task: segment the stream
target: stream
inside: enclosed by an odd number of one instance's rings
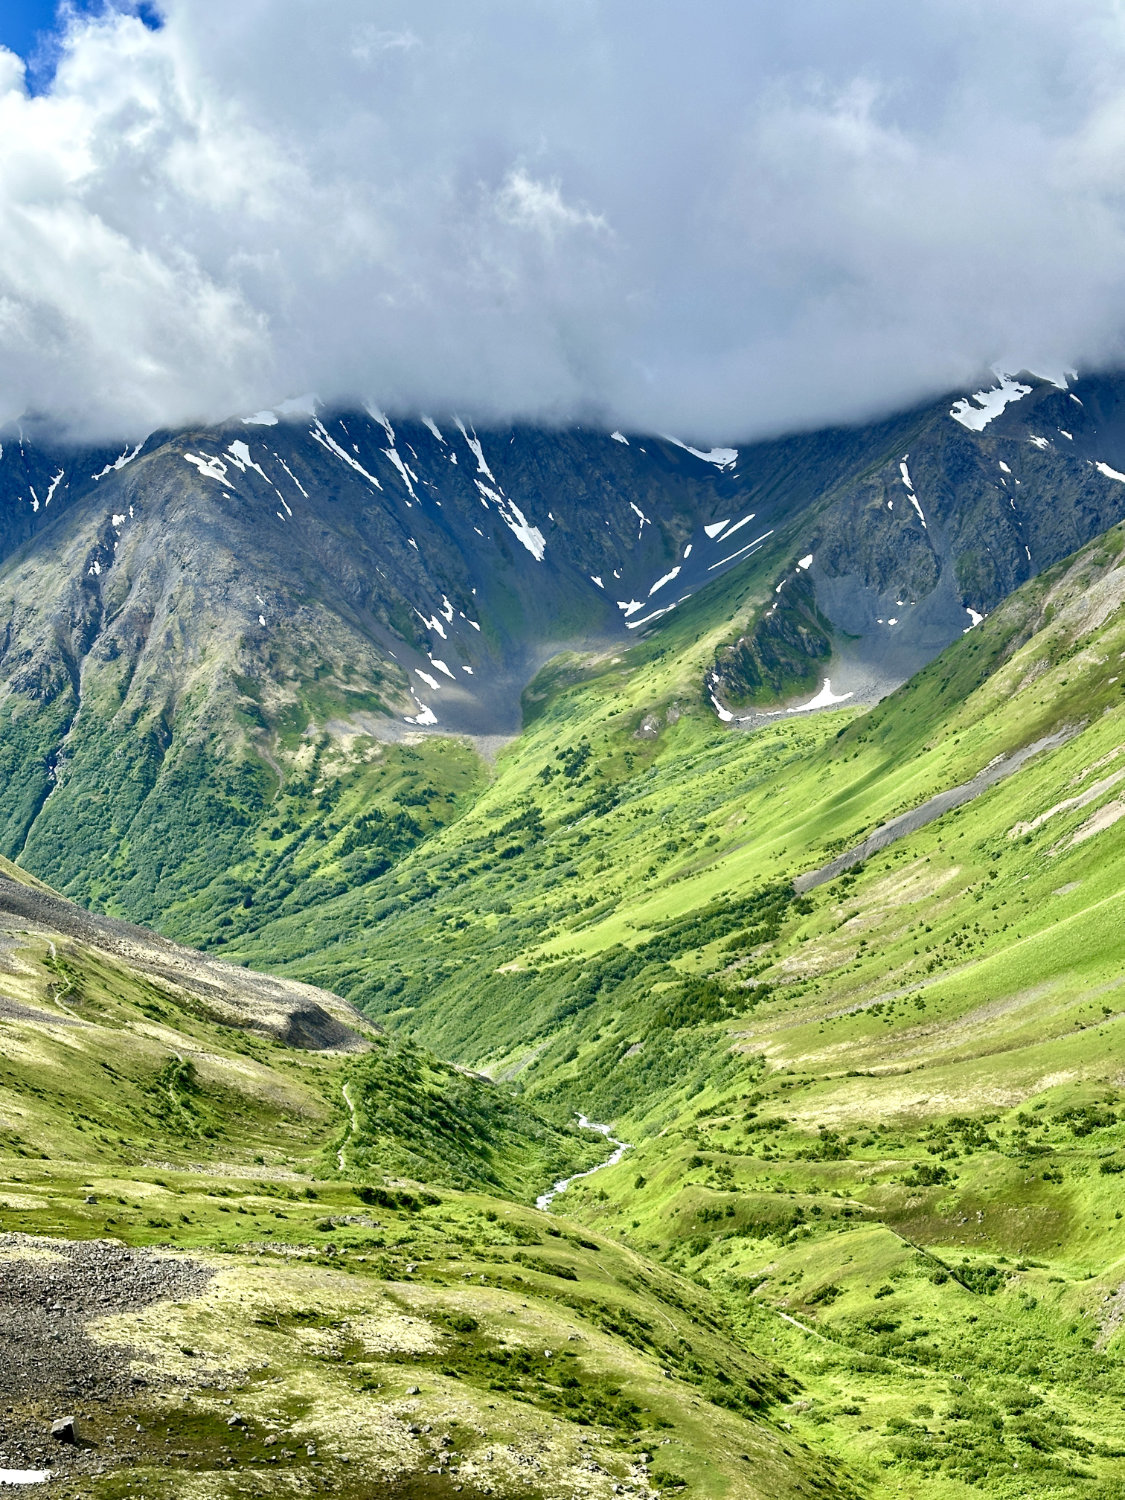
[[[632,1148],[632,1144],[618,1140],[611,1135],[612,1126],[589,1121],[583,1113],[578,1116],[578,1127],[602,1133],[614,1146],[615,1150],[605,1161],[591,1168],[555,1182],[551,1189],[536,1198],[536,1207],[541,1210],[547,1210],[555,1198],[569,1189],[572,1184],[609,1167],[617,1165],[622,1159],[626,1151]]]

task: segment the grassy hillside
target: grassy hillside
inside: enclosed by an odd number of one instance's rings
[[[1123,1493],[1125,1371],[1118,1351],[1125,1132],[1121,969],[1125,844],[1125,537],[1119,527],[1023,589],[874,711],[785,718],[750,735],[729,734],[685,689],[700,644],[689,628],[626,656],[559,663],[536,687],[536,717],[471,809],[370,888],[372,927],[333,944],[331,903],[304,930],[283,922],[238,949],[247,957],[290,956],[290,973],[330,978],[398,1033],[524,1086],[526,1098],[612,1120],[635,1148],[619,1166],[574,1188],[569,1210],[710,1289],[739,1333],[777,1353],[805,1386],[793,1426],[814,1448],[842,1456],[873,1494],[1115,1496]],[[799,898],[790,884],[893,818],[1054,732],[1056,741],[978,797]]]
[[[414,1045],[368,1030],[365,1051],[300,1050],[239,1025],[236,969],[227,1025],[215,1019],[213,996],[195,972],[167,983],[98,946],[17,914],[0,916],[0,1234],[7,1317],[0,1333],[0,1467],[55,1469],[52,1493],[95,1500],[140,1493],[162,1499],[331,1494],[353,1500],[453,1495],[649,1495],[687,1481],[695,1494],[760,1497],[855,1493],[835,1462],[809,1454],[786,1430],[778,1410],[796,1395],[796,1382],[727,1327],[720,1303],[699,1285],[599,1232],[528,1205],[554,1178],[604,1160],[605,1143],[503,1085],[461,1072]],[[53,1445],[48,1428],[62,1408],[78,1410],[80,1447]],[[246,975],[248,1016],[259,1003],[254,976]]]

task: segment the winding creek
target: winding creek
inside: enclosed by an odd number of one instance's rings
[[[612,1154],[603,1162],[591,1168],[555,1182],[551,1189],[536,1198],[536,1207],[541,1210],[549,1209],[554,1199],[569,1189],[575,1182],[591,1176],[600,1171],[618,1164],[624,1156],[627,1150],[632,1149],[632,1143],[621,1141],[611,1135],[612,1126],[590,1121],[583,1113],[578,1116],[578,1127],[602,1133],[615,1148]]]

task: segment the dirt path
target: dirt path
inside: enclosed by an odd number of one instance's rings
[[[357,1127],[357,1116],[355,1104],[349,1091],[349,1085],[345,1084],[342,1089],[342,1094],[349,1111],[349,1122],[348,1129],[343,1142],[337,1153],[338,1170],[342,1173],[346,1170],[346,1148],[349,1141],[356,1131]]]

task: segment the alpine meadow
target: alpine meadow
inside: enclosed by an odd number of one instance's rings
[[[0,17],[0,1486],[70,1500],[611,1500],[1125,1500],[1125,312],[1120,168],[1125,26],[1112,0],[1048,7],[917,4],[680,7],[343,0],[331,8],[110,0]]]

